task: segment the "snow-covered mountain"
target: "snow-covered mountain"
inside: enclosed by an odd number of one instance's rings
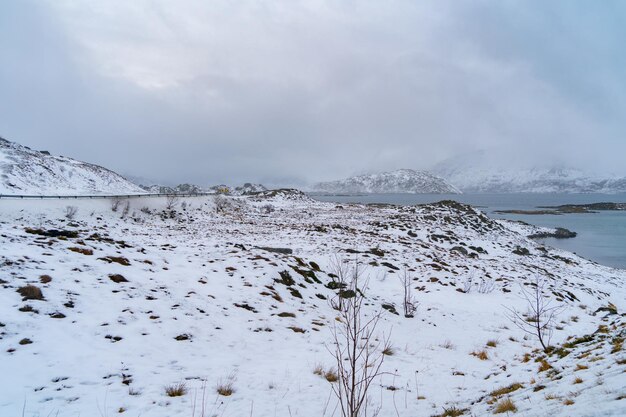
[[[10,141],[0,138],[0,194],[19,195],[69,195],[92,194],[134,194],[145,193],[142,189],[114,172],[100,166],[79,161],[66,157],[50,155],[47,151],[37,151]]]
[[[313,191],[319,191],[337,193],[408,193],[419,194],[424,193],[447,194],[456,194],[461,192],[458,189],[443,179],[433,175],[427,172],[408,169],[401,169],[393,171],[366,175],[355,176],[346,179],[319,183],[313,186]]]
[[[499,159],[484,152],[478,152],[449,159],[435,166],[432,170],[435,174],[449,181],[464,192],[477,193],[615,193],[626,192],[626,178],[617,176],[609,176],[592,173],[569,167],[552,167],[541,164],[534,165]]]

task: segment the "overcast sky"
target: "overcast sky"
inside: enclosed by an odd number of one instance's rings
[[[0,136],[32,147],[106,166],[120,172],[174,183],[186,181],[202,184],[243,182],[292,183],[332,179],[362,172],[402,168],[424,169],[446,158],[480,149],[495,149],[521,158],[626,174],[626,1],[559,1],[331,0],[327,1],[221,0],[4,0],[0,2]]]

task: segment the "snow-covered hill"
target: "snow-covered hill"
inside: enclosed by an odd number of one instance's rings
[[[318,191],[336,193],[412,193],[419,194],[423,193],[444,194],[456,194],[460,191],[449,183],[442,179],[427,172],[411,170],[412,169],[401,169],[393,171],[366,175],[361,175],[335,181],[318,183],[312,187],[313,191]]]
[[[17,195],[73,195],[96,194],[140,194],[146,192],[139,187],[114,172],[100,166],[95,165],[60,156],[52,156],[47,151],[40,152],[7,140],[0,138],[0,194]]]
[[[626,192],[626,178],[617,176],[605,176],[568,167],[547,167],[543,164],[532,165],[506,160],[501,160],[485,152],[477,152],[461,157],[452,158],[435,166],[432,171],[467,193],[617,193]]]
[[[567,252],[544,246],[525,237],[536,232],[529,226],[490,219],[478,210],[451,201],[419,206],[372,206],[316,202],[292,190],[280,190],[247,197],[208,196],[178,199],[139,197],[117,205],[116,200],[0,200],[0,415],[5,416],[215,416],[285,416],[314,417],[339,415],[331,383],[337,364],[332,352],[334,327],[341,326],[335,307],[340,297],[350,297],[338,283],[338,266],[360,264],[364,275],[358,292],[365,297],[363,322],[380,314],[375,336],[389,341],[379,377],[371,384],[369,406],[383,417],[490,416],[507,405],[503,414],[538,417],[624,417],[626,394],[626,316],[626,271],[603,267]],[[537,339],[511,323],[510,308],[523,313],[529,308],[522,289],[532,289],[536,276],[546,280],[544,299],[557,309],[549,351],[543,353]],[[418,308],[413,317],[403,315],[404,275]]]
[[[267,191],[267,188],[261,184],[246,183],[240,186],[233,187],[225,185],[217,185],[204,188],[198,185],[185,183],[173,187],[160,185],[139,185],[142,189],[150,193],[165,194],[191,194],[214,193],[237,195],[246,195],[255,194],[260,192]]]

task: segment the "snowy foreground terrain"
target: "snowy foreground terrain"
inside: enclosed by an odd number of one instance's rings
[[[143,197],[119,202],[110,200],[0,201],[0,416],[9,416],[269,416],[339,416],[331,385],[322,375],[337,365],[331,353],[337,313],[329,304],[338,297],[329,274],[336,256],[367,266],[366,316],[383,312],[377,330],[393,347],[384,358],[381,376],[370,389],[371,410],[381,407],[379,416],[491,416],[509,398],[517,410],[497,415],[546,416],[626,416],[626,316],[626,271],[603,267],[566,252],[541,246],[524,237],[534,231],[531,227],[490,219],[469,207],[450,202],[414,207],[343,205],[315,202],[296,192],[267,192],[255,197],[199,197],[176,200]],[[550,301],[563,306],[558,315],[550,354],[544,354],[537,340],[516,327],[507,316],[510,308],[527,311],[520,289],[539,275],[548,281]],[[402,310],[403,288],[400,279],[406,266],[412,280],[412,290],[419,305],[414,318],[405,318]],[[40,289],[43,299],[25,299],[17,290],[30,284]],[[169,397],[165,389],[181,382],[187,389],[183,396]],[[216,388],[230,385],[234,392],[228,396],[219,395]],[[281,253],[267,248],[290,248],[294,253]]]

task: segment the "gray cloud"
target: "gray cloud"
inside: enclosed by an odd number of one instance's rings
[[[0,47],[4,58],[0,70],[0,135],[23,144],[102,164],[121,172],[175,182],[190,181],[201,183],[260,181],[272,183],[325,180],[358,172],[405,167],[424,168],[455,154],[493,148],[551,163],[617,170],[622,169],[620,153],[625,151],[623,122],[626,92],[623,52],[625,30],[620,23],[626,12],[620,2],[482,2],[338,1],[160,1],[81,1],[5,2],[0,6]]]

